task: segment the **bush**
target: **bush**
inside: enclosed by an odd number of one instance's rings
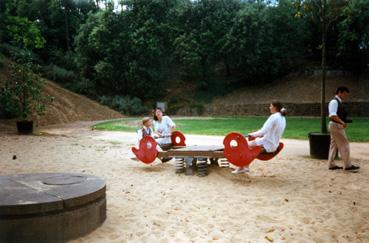
[[[17,111],[17,108],[15,102],[11,102],[8,92],[3,88],[1,88],[0,97],[0,118],[9,119],[17,118],[18,115],[16,111]]]
[[[49,79],[57,82],[63,84],[69,83],[74,81],[77,77],[75,73],[74,72],[58,66],[52,64],[47,66],[43,69],[45,76]]]
[[[117,95],[113,97],[103,96],[99,97],[99,102],[104,105],[108,106],[124,114],[131,115],[138,115],[146,113],[148,110],[143,103],[142,100],[136,97],[124,96],[119,96]]]
[[[96,83],[92,80],[86,78],[80,77],[78,78],[72,82],[66,84],[65,87],[70,90],[74,92],[87,95],[92,97],[96,97],[95,94],[95,89]]]
[[[19,64],[26,64],[33,63],[37,61],[37,58],[35,54],[29,50],[14,46],[9,44],[3,43],[2,45],[1,43],[0,49],[5,55],[9,56],[11,60]]]
[[[12,64],[10,68],[11,68],[10,78],[6,81],[5,86],[1,93],[2,105],[4,105],[5,111],[12,115],[17,117],[23,120],[27,120],[35,111],[38,115],[42,115],[45,113],[46,105],[54,99],[50,96],[44,94],[43,91],[44,81],[37,75],[32,72],[30,68],[31,64],[26,65]]]
[[[4,55],[3,56],[0,52],[0,70],[4,65],[5,58]]]

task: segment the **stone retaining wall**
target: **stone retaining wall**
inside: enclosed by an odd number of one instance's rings
[[[202,108],[183,108],[179,109],[176,115],[185,116],[197,116],[201,115],[210,116],[236,116],[257,115],[255,116],[264,115],[268,115],[268,110],[269,104],[238,104],[234,105],[224,105],[210,106]],[[285,103],[284,105],[288,111],[288,115],[293,116],[320,116],[320,103],[302,103],[298,104],[294,103]],[[350,117],[369,117],[369,102],[349,102],[344,104],[345,105]],[[328,102],[325,107],[328,111]]]

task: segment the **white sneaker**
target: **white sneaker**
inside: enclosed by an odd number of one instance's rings
[[[249,167],[246,167],[242,168],[237,168],[230,173],[235,174],[245,173],[249,172]]]

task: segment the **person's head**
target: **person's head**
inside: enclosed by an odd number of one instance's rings
[[[147,127],[147,128],[152,126],[151,118],[149,117],[144,117],[142,120],[142,125],[146,127]]]
[[[162,118],[164,114],[163,110],[159,107],[157,107],[154,112],[154,117],[152,118],[156,121],[161,121]]]
[[[336,91],[336,95],[342,99],[343,100],[344,100],[348,97],[349,93],[350,92],[348,88],[344,86],[341,86],[337,88]]]
[[[287,109],[283,107],[282,103],[278,101],[275,101],[271,102],[271,103],[269,107],[270,113],[275,114],[273,113],[280,112],[282,116],[285,116],[287,113]]]

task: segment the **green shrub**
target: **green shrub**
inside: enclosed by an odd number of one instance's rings
[[[52,64],[45,67],[44,68],[44,75],[49,79],[57,82],[63,84],[70,83],[74,81],[77,77],[75,73],[72,71],[71,71],[59,66]]]
[[[43,92],[44,81],[37,75],[32,72],[30,68],[31,64],[26,65],[12,64],[10,67],[11,72],[10,77],[5,83],[5,87],[3,89],[1,93],[2,105],[4,105],[5,111],[12,116],[18,117],[23,120],[27,120],[34,111],[39,115],[43,115],[45,111],[47,104],[53,99],[50,95],[45,95]]]
[[[86,78],[80,77],[73,80],[73,81],[66,84],[65,87],[74,92],[90,96],[92,97],[95,96],[95,85],[96,85],[94,81]]]
[[[104,105],[108,106],[124,114],[131,115],[140,115],[146,113],[148,110],[143,103],[142,100],[136,97],[126,96],[119,96],[117,95],[113,97],[103,96],[99,97],[99,102]]]
[[[0,54],[0,70],[4,65],[5,57],[4,56],[1,52]]]
[[[6,43],[2,43],[0,47],[1,52],[2,52],[7,56],[13,61],[18,63],[19,64],[25,64],[34,63],[37,59],[36,55],[31,51],[27,49],[22,48],[12,45]]]

